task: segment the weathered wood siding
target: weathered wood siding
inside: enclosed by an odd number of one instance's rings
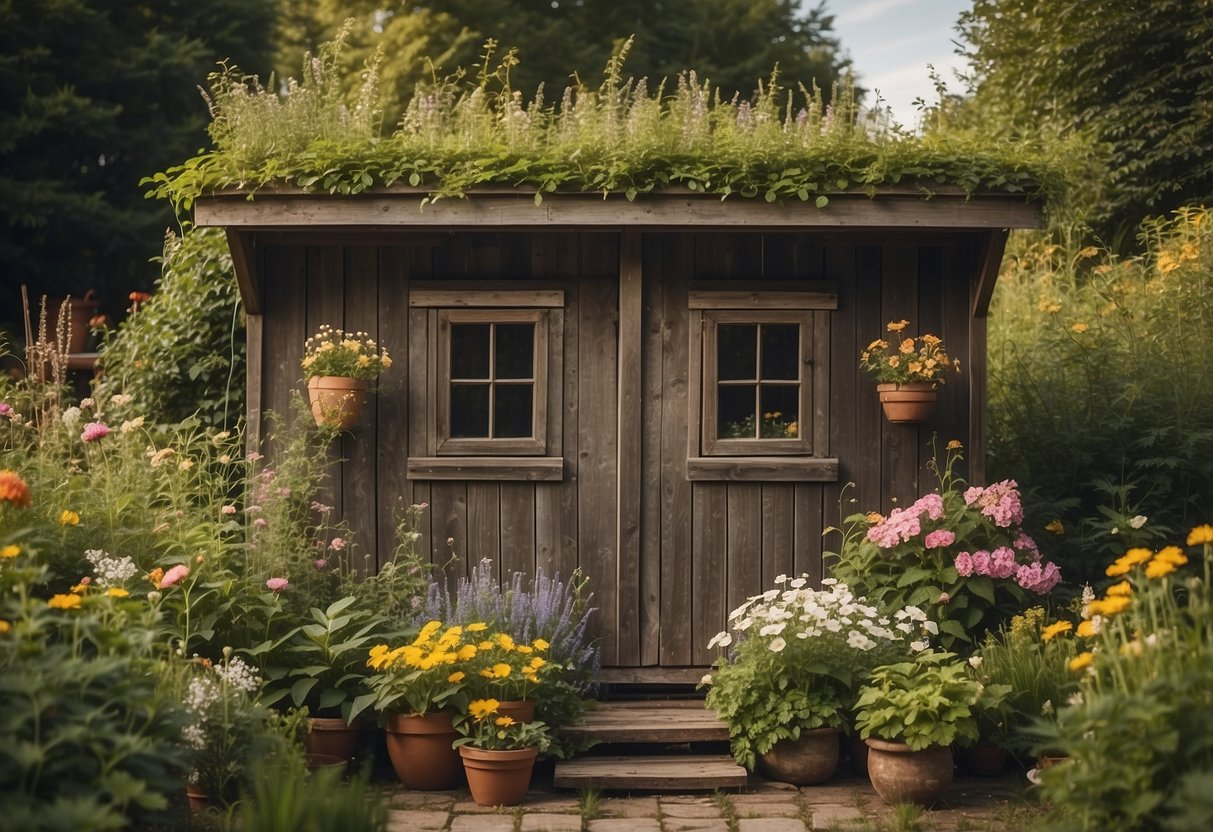
[[[355,529],[369,569],[391,557],[394,514],[410,502],[428,502],[421,543],[437,564],[448,560],[448,539],[464,572],[468,564],[487,558],[501,577],[538,568],[566,576],[579,567],[590,577],[607,666],[659,668],[652,680],[671,668],[707,665],[715,656],[704,647],[734,605],[766,588],[778,573],[823,576],[823,530],[855,510],[888,510],[930,489],[931,436],[972,444],[971,426],[982,425],[984,360],[984,320],[970,317],[984,233],[953,232],[928,238],[903,232],[711,233],[579,232],[425,234],[351,245],[314,245],[304,236],[259,246],[265,314],[256,320],[250,395],[266,410],[286,413],[292,391],[300,390],[303,341],[323,323],[373,334],[396,359],[355,433],[344,436],[332,456],[341,459],[320,499],[336,507]],[[549,367],[553,390],[548,406],[559,411],[563,479],[549,482],[407,479],[406,460],[427,455],[426,383],[435,370],[426,310],[407,305],[410,281],[557,281],[564,290],[563,349]],[[828,378],[813,392],[814,419],[829,443],[818,455],[838,458],[837,482],[691,482],[687,476],[690,397],[700,362],[689,331],[688,282],[718,280],[826,281],[837,290],[838,309],[814,313],[815,362],[828,362]],[[857,365],[858,352],[899,317],[941,336],[966,371],[942,386],[933,422],[921,427],[891,425],[882,417],[873,382]],[[259,426],[272,453],[272,429]]]

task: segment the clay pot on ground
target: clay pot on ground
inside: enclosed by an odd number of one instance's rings
[[[458,748],[473,800],[480,806],[512,806],[521,803],[529,788],[537,752],[535,747],[513,750],[487,750],[465,745]]]
[[[885,383],[877,385],[877,391],[886,418],[889,422],[897,424],[909,424],[925,422],[933,413],[937,399],[936,385],[929,383]]]
[[[763,772],[770,779],[799,786],[820,784],[830,779],[837,769],[839,758],[839,730],[835,728],[802,730],[797,740],[781,740],[769,751],[760,756],[760,765]]]
[[[890,805],[907,802],[928,806],[935,802],[952,783],[954,775],[954,763],[950,747],[934,745],[915,752],[906,744],[871,738],[866,741],[868,748],[868,775],[877,794]]]
[[[388,754],[397,776],[406,787],[419,790],[439,790],[452,788],[457,782],[462,768],[459,754],[451,745],[459,735],[453,726],[451,712],[437,712],[419,716],[392,714],[387,716],[385,724]]]

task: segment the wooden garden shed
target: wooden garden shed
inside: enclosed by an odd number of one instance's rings
[[[563,193],[484,191],[434,202],[415,189],[387,189],[348,198],[273,189],[208,196],[196,202],[196,223],[226,228],[248,317],[248,424],[257,442],[266,411],[286,411],[292,391],[302,389],[300,362],[306,338],[323,323],[373,334],[396,359],[354,431],[342,437],[332,495],[338,509],[381,563],[391,552],[394,513],[402,503],[428,502],[422,545],[443,562],[451,545],[468,562],[489,558],[503,576],[540,569],[567,576],[577,567],[590,577],[608,680],[679,683],[696,680],[715,655],[705,647],[735,605],[768,587],[778,573],[822,575],[823,531],[851,511],[906,504],[931,483],[926,470],[933,436],[966,444],[970,480],[984,480],[986,312],[1009,228],[1039,226],[1040,210],[1019,196],[913,192],[833,195],[826,207],[669,191],[639,196]],[[891,320],[906,318],[914,332],[938,333],[963,369],[942,388],[933,420],[922,426],[894,425],[883,419],[873,382],[858,366],[858,354]]]

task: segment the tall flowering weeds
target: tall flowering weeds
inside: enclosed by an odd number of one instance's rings
[[[843,523],[841,552],[830,553],[832,574],[884,607],[919,605],[939,627],[942,646],[950,651],[974,642],[1012,613],[1024,608],[1031,597],[1048,596],[1062,579],[1059,566],[1044,559],[1034,539],[1021,528],[1024,517],[1019,489],[1015,480],[1006,480],[987,486],[968,486],[953,470],[962,457],[958,443],[948,445],[942,467],[936,459],[930,464],[939,484],[939,490],[922,496],[906,508],[894,508],[887,517],[874,512],[852,515]]]

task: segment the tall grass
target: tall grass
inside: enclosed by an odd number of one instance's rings
[[[1076,249],[1048,243],[1032,244],[1006,262],[990,313],[990,475],[1017,478],[1023,487],[1028,516],[1055,532],[1042,534],[1072,577],[1095,578],[1101,558],[1121,554],[1128,545],[1154,543],[1211,516],[1213,507],[1213,388],[1209,375],[1213,353],[1213,214],[1195,207],[1145,225],[1143,255],[1121,259],[1092,247]]]

